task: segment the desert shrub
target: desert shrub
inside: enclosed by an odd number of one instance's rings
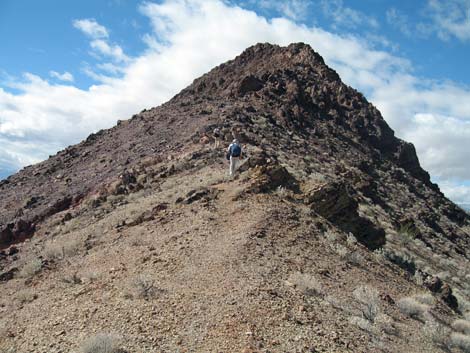
[[[413,298],[419,302],[420,303],[432,306],[435,304],[436,300],[432,294],[426,293],[421,293],[413,295]]]
[[[64,259],[76,255],[80,250],[83,246],[83,241],[77,237],[73,239],[69,239],[60,241],[51,242],[46,245],[44,249],[44,255],[48,260]]]
[[[349,252],[346,257],[346,261],[352,264],[357,265],[362,265],[360,264],[364,263],[364,257],[357,251],[351,251],[353,252]]]
[[[304,294],[308,296],[319,296],[323,294],[323,290],[321,284],[313,275],[300,273],[299,271],[295,273],[291,274],[288,281],[293,284],[296,288]]]
[[[470,337],[469,335],[465,335],[461,333],[452,333],[450,337],[451,345],[460,348],[463,352],[468,353],[470,353]]]
[[[37,294],[32,290],[26,289],[24,290],[18,291],[15,296],[16,298],[20,303],[21,304],[29,303],[33,301],[37,298]]]
[[[62,282],[73,285],[80,284],[82,284],[83,283],[81,278],[78,275],[78,273],[72,273],[74,274],[69,274],[65,275],[61,278]]]
[[[385,250],[384,252],[384,256],[391,262],[397,265],[401,268],[410,273],[414,274],[416,271],[416,265],[412,256],[406,253],[402,252],[394,252],[389,250]]]
[[[91,283],[96,281],[100,276],[100,275],[98,272],[91,269],[86,269],[88,270],[83,271],[80,276],[83,281]]]
[[[324,233],[325,238],[331,243],[334,243],[339,240],[340,237],[339,234],[333,232],[329,230]]]
[[[352,251],[345,246],[344,246],[340,244],[333,244],[333,248],[340,258],[345,261],[352,264],[359,265],[363,263],[364,259],[362,255],[357,251]]]
[[[346,259],[347,255],[348,255],[349,251],[346,247],[340,244],[335,244],[334,247],[335,252],[336,252],[342,260]]]
[[[409,244],[412,241],[416,238],[418,232],[414,227],[412,224],[407,224],[401,226],[398,232],[399,239],[402,244],[405,245]]]
[[[331,295],[327,295],[324,299],[326,303],[337,309],[343,310],[347,310],[347,309],[339,299]]]
[[[382,248],[380,248],[373,251],[373,255],[377,262],[382,263],[383,263],[388,260],[387,259],[385,252],[386,251]]]
[[[25,279],[31,278],[35,275],[41,271],[42,265],[42,261],[38,258],[33,258],[33,259],[25,263],[21,269],[18,274],[20,278],[27,278]]]
[[[362,317],[361,317],[354,316],[349,318],[349,322],[354,325],[365,331],[372,333],[375,329],[374,325],[368,320]]]
[[[454,296],[457,298],[458,306],[459,310],[463,313],[468,312],[470,312],[470,301],[468,301],[468,297],[465,293],[465,291],[463,292],[458,289],[455,289],[453,292]]]
[[[424,282],[424,279],[422,274],[418,271],[417,270],[413,276],[413,280],[417,285],[422,286]]]
[[[427,321],[423,327],[422,331],[424,336],[428,339],[428,341],[441,348],[445,348],[449,346],[450,338],[450,334],[451,330],[445,326],[440,324],[433,319]]]
[[[362,305],[360,309],[363,317],[369,321],[374,322],[376,318],[380,311],[380,301],[379,296],[377,290],[368,286],[360,286],[354,290],[353,295],[356,300]]]
[[[449,280],[451,276],[449,272],[447,271],[443,271],[436,274],[436,276],[440,278],[440,279],[444,281]]]
[[[440,258],[439,262],[440,264],[443,268],[458,269],[459,267],[456,261],[452,259],[448,258]]]
[[[429,310],[429,306],[425,304],[421,303],[415,299],[411,297],[406,297],[401,299],[397,302],[397,303],[399,310],[404,314],[413,318],[420,318]]]
[[[147,276],[139,276],[132,281],[131,287],[134,297],[148,300],[149,299],[154,297],[157,293],[157,289],[153,279]]]
[[[390,335],[398,335],[398,331],[396,327],[394,326],[394,322],[392,318],[389,316],[385,314],[378,314],[375,320],[375,324],[380,331]]]
[[[347,238],[346,236],[346,241],[348,245],[352,246],[356,245],[358,241],[357,242],[357,238],[351,233],[348,233]]]
[[[10,330],[5,322],[0,321],[0,343],[8,337],[9,337]]]
[[[99,334],[90,338],[84,342],[81,348],[81,353],[116,353],[120,352],[119,343],[119,338],[114,335],[106,334]]]
[[[460,319],[455,321],[454,322],[452,325],[453,329],[456,331],[466,334],[470,334],[470,321]]]

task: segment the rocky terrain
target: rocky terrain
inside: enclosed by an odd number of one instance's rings
[[[378,110],[357,91],[341,82],[340,77],[306,44],[294,44],[284,47],[259,43],[245,50],[240,56],[211,70],[162,106],[143,111],[109,129],[90,135],[87,139],[0,182],[0,352],[12,352],[456,352],[470,352],[470,216],[444,196],[420,166],[413,145],[396,138]],[[246,152],[236,179],[228,179],[224,148],[236,136]],[[214,148],[211,133],[216,126],[222,131],[222,147]]]

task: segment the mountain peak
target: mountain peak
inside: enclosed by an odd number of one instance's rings
[[[470,216],[443,196],[421,167],[413,145],[397,138],[378,111],[364,96],[343,82],[307,44],[298,43],[283,47],[264,43],[251,46],[237,57],[212,69],[163,105],[139,113],[113,127],[90,135],[87,139],[0,182],[0,282],[8,336],[0,338],[0,351],[14,344],[22,351],[50,351],[51,341],[59,351],[75,351],[93,312],[93,330],[104,328],[125,335],[125,348],[130,351],[222,351],[226,352],[285,351],[376,351],[378,341],[382,351],[419,351],[429,343],[416,316],[450,324],[462,310],[468,310],[469,293],[465,283],[470,255]],[[243,155],[236,177],[228,179],[225,151],[234,137],[241,140]],[[10,293],[21,293],[31,287],[35,292],[18,298],[18,306],[10,310]],[[63,331],[51,317],[71,317]],[[218,128],[219,147],[214,142],[214,128]],[[89,275],[88,269],[96,269],[100,276]],[[69,332],[81,333],[61,340]]]

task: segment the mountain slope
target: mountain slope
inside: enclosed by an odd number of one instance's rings
[[[19,351],[50,351],[77,350],[81,341],[97,332],[111,332],[124,338],[122,345],[129,351],[169,351],[355,352],[442,351],[432,338],[469,308],[469,216],[442,195],[419,164],[413,145],[397,139],[376,108],[355,90],[343,84],[337,74],[306,44],[293,44],[287,47],[259,44],[244,51],[240,56],[211,70],[162,106],[147,110],[58,153],[46,161],[27,168],[1,183],[0,218],[2,317],[4,348],[15,347]],[[225,144],[236,136],[244,144],[247,156],[236,180],[227,180],[223,152],[206,143],[214,127],[220,127]],[[405,316],[410,301],[419,312]]]

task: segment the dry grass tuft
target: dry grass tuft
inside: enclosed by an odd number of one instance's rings
[[[38,297],[36,293],[33,290],[25,289],[26,290],[22,290],[16,293],[16,298],[20,303],[21,304],[29,303],[33,301]]]
[[[470,353],[470,337],[469,335],[465,335],[461,333],[452,333],[450,337],[450,341],[452,346],[460,348],[463,352],[468,353]]]
[[[323,295],[323,291],[321,283],[312,275],[308,274],[304,274],[299,272],[297,272],[290,275],[288,282],[292,283],[293,285],[305,295],[310,296],[319,296]]]
[[[148,300],[156,296],[159,290],[156,288],[154,280],[150,277],[146,276],[139,276],[132,281],[131,286],[131,292],[133,293],[133,297]]]
[[[92,337],[85,341],[81,348],[81,353],[118,353],[121,351],[119,347],[120,340],[117,336],[108,334],[99,334]]]
[[[401,299],[397,302],[397,303],[399,310],[404,314],[413,318],[421,318],[427,313],[430,308],[428,305],[421,303],[414,298],[412,297],[406,297]]]
[[[45,246],[44,251],[44,257],[50,260],[63,259],[76,255],[80,250],[83,246],[83,240],[76,238],[74,239],[65,239],[60,241],[50,242]]]
[[[35,275],[41,271],[42,267],[42,262],[43,261],[38,258],[33,258],[33,259],[25,263],[22,268],[19,272],[18,275],[20,278],[24,278],[28,279],[33,277]]]
[[[433,344],[441,348],[445,349],[449,346],[450,340],[450,336],[451,330],[445,326],[440,324],[433,319],[427,321],[423,327],[423,335]]]
[[[470,322],[466,320],[458,319],[460,320],[456,320],[452,325],[452,327],[455,331],[466,334],[470,334]]]
[[[361,304],[361,308],[360,308],[363,318],[373,323],[380,312],[380,301],[378,293],[376,289],[368,286],[360,286],[354,290],[353,295],[356,300]]]

